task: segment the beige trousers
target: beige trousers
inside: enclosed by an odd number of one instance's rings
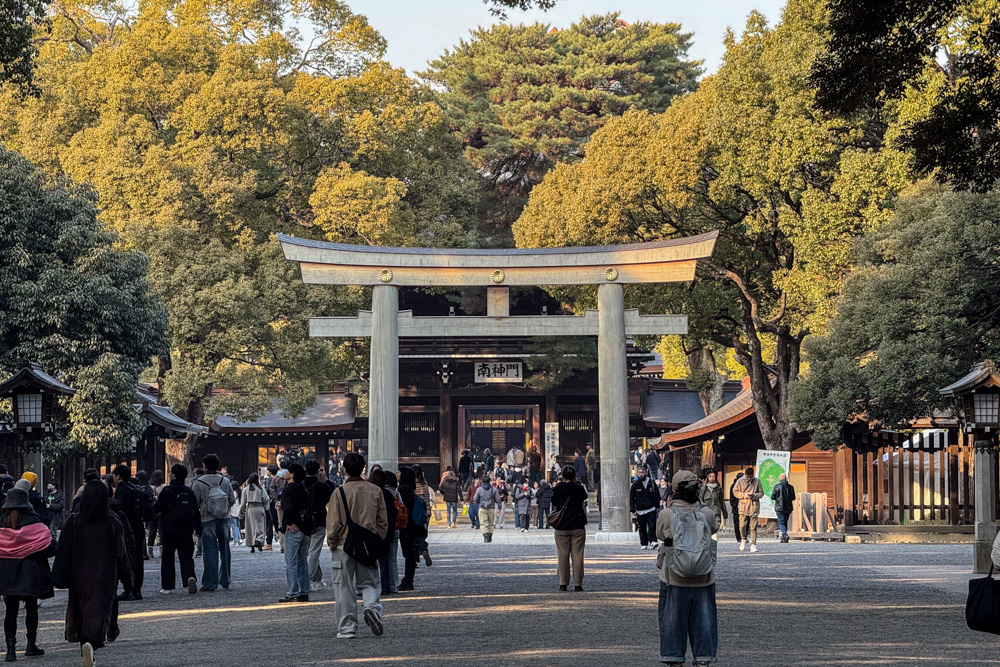
[[[572,556],[572,567],[575,586],[582,586],[584,571],[584,553],[586,537],[586,530],[582,528],[571,530],[554,530],[558,561],[557,570],[559,585],[569,585],[570,560]]]

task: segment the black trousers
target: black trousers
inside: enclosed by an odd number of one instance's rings
[[[404,576],[401,584],[407,584],[412,585],[414,578],[419,552],[421,539],[414,534],[400,535],[400,546],[404,559]]]
[[[17,629],[17,620],[20,602],[23,601],[25,605],[27,638],[29,642],[35,643],[37,637],[38,621],[38,598],[23,596],[4,596],[5,606],[4,631],[6,641],[16,639]]]
[[[190,577],[196,577],[193,555],[194,551],[194,542],[191,533],[163,533],[161,540],[161,587],[166,590],[174,590],[176,586],[175,577],[175,567],[174,558],[176,553],[180,567],[182,582],[185,586]]]
[[[269,505],[265,512],[265,520],[266,524],[265,531],[265,540],[267,545],[272,545],[274,534],[278,524],[277,521],[277,513],[276,508]]]
[[[154,518],[148,523],[147,528],[148,535],[147,540],[147,546],[151,548],[154,546],[157,533],[159,529],[160,520],[159,516],[154,516]]]
[[[737,509],[733,509],[731,516],[733,523],[736,541],[739,542],[742,540],[741,533],[741,525],[740,516]]]
[[[142,538],[145,534],[145,526],[141,524],[132,525],[133,534],[135,538],[133,561],[133,587],[131,592],[136,595],[141,595],[142,586],[144,581],[144,563],[147,552],[147,546],[145,542]]]
[[[638,514],[636,518],[640,542],[641,546],[646,546],[652,542],[656,542],[655,527],[657,514],[655,510],[644,514]]]

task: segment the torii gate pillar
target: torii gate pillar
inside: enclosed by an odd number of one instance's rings
[[[605,531],[622,533],[629,532],[628,486],[621,484],[622,479],[628,480],[629,420],[626,356],[626,339],[624,309],[624,292],[621,284],[599,284],[598,289],[598,384],[601,462],[601,485],[602,527]]]
[[[378,464],[388,471],[398,471],[398,442],[399,414],[398,404],[399,370],[399,343],[398,328],[399,304],[398,287],[389,285],[378,285],[373,287],[370,365],[369,419],[369,466]]]

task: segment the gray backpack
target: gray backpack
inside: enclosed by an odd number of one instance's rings
[[[230,517],[229,497],[227,493],[221,486],[222,481],[215,485],[211,485],[202,478],[196,480],[210,487],[205,503],[205,508],[210,517],[217,519],[225,519]]]
[[[671,528],[671,535],[673,543],[673,552],[670,570],[676,575],[683,578],[703,577],[711,573],[714,568],[716,560],[716,552],[713,544],[711,527],[701,510],[704,505],[700,502],[693,510],[682,510],[672,507]]]

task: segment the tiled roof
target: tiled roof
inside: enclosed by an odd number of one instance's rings
[[[282,415],[280,403],[277,399],[272,399],[272,409],[256,420],[249,422],[240,422],[230,416],[225,415],[218,417],[212,426],[212,431],[222,433],[295,431],[304,429],[327,430],[344,429],[353,425],[356,415],[356,403],[355,398],[345,393],[326,393],[318,395],[315,404],[298,417],[289,418]]]

